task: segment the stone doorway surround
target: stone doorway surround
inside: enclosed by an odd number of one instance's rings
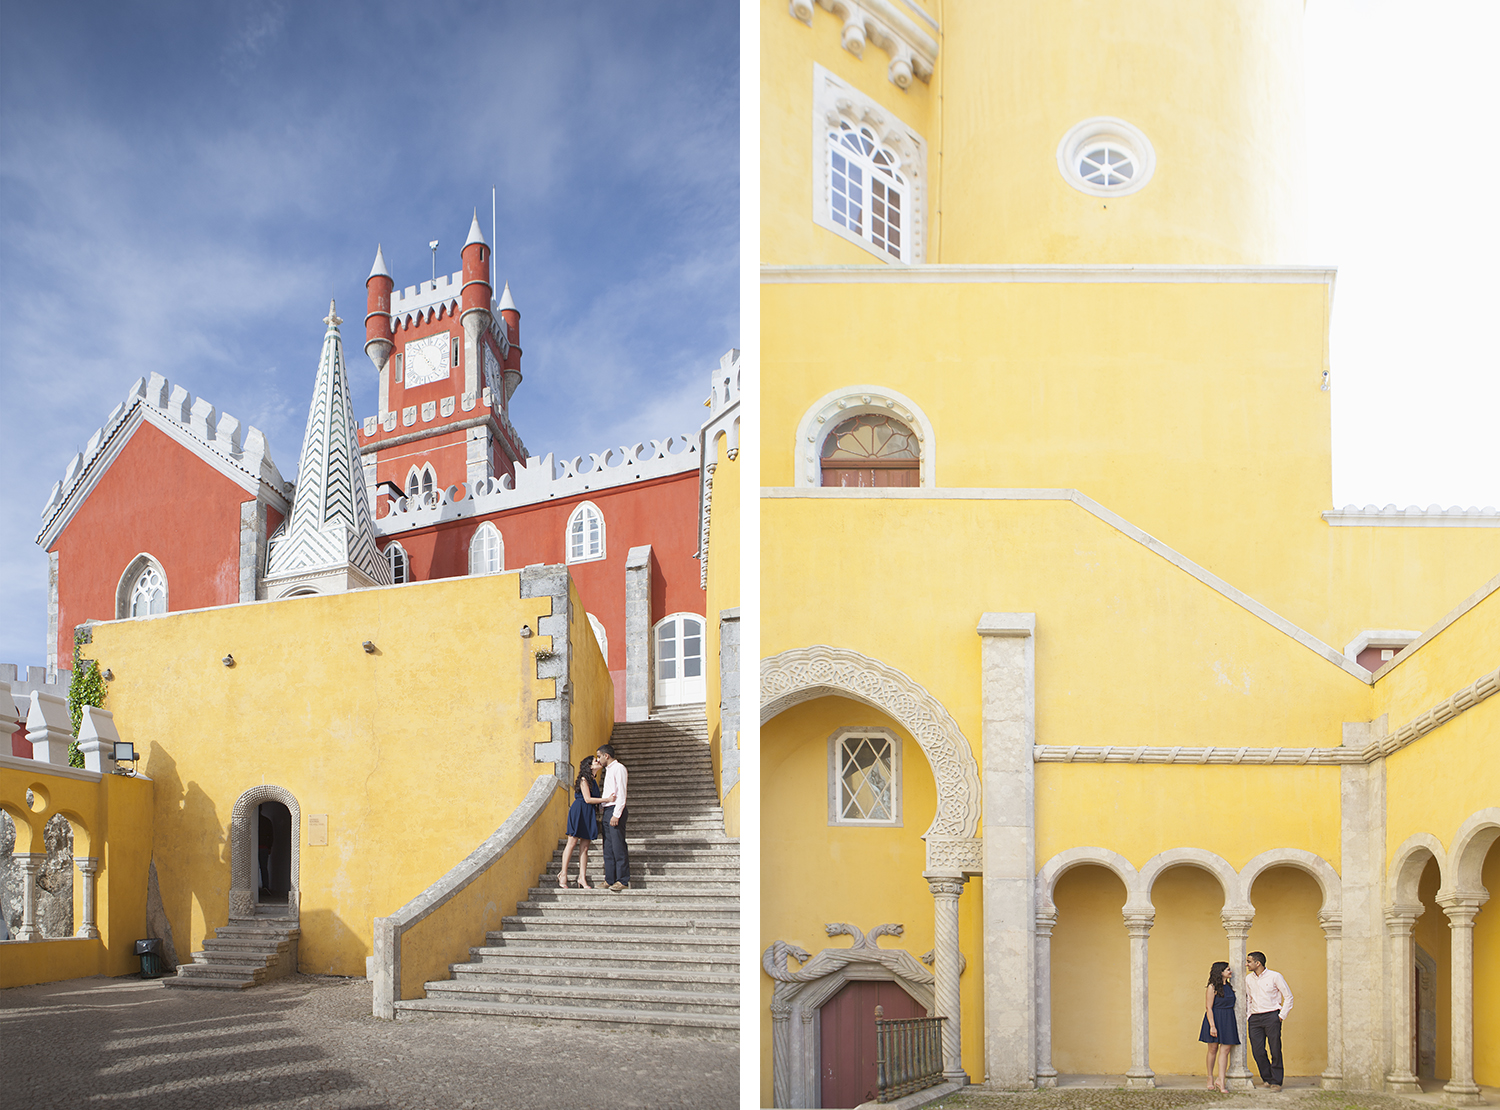
[[[878,939],[882,935],[899,936],[905,931],[902,924],[880,924],[866,933],[848,923],[828,923],[824,929],[829,936],[849,935],[855,942],[848,948],[825,948],[813,956],[797,946],[778,940],[763,951],[762,968],[776,983],[771,1003],[774,1107],[820,1107],[820,1009],[851,981],[892,981],[932,1014],[934,1010],[934,976],[905,950],[878,948]],[[796,959],[803,967],[793,972],[788,959]]]
[[[302,835],[300,807],[294,795],[284,788],[273,785],[261,785],[249,789],[236,800],[232,809],[230,831],[231,855],[231,886],[229,894],[229,917],[234,918],[254,916],[258,893],[258,881],[256,856],[259,806],[261,802],[274,801],[285,805],[290,815],[291,832],[290,877],[286,911],[289,916],[298,917],[300,897],[300,854]]]

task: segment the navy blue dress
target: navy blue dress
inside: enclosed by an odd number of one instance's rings
[[[1203,1018],[1199,1041],[1210,1044],[1237,1045],[1241,1043],[1235,1014],[1236,995],[1231,984],[1224,984],[1223,995],[1215,997],[1212,1008],[1217,1037],[1210,1034],[1210,1027],[1207,1014]]]
[[[566,835],[588,841],[596,840],[599,834],[596,809],[595,805],[585,801],[583,793],[575,780],[575,797],[568,814]],[[590,775],[580,777],[589,783],[589,794],[597,799],[600,795],[599,789]]]

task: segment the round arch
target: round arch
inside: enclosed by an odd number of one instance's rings
[[[1302,849],[1287,848],[1269,850],[1251,859],[1239,873],[1239,894],[1242,901],[1249,906],[1254,882],[1265,871],[1278,866],[1289,866],[1309,874],[1318,883],[1323,899],[1321,910],[1324,915],[1341,914],[1341,881],[1339,875],[1327,861],[1313,853]]]
[[[1447,855],[1440,841],[1430,833],[1417,833],[1406,839],[1396,851],[1388,873],[1387,887],[1389,902],[1394,906],[1420,906],[1418,886],[1429,859],[1436,859],[1439,869],[1439,889],[1449,888],[1451,871]]]
[[[894,415],[910,427],[920,444],[919,465],[920,487],[931,488],[936,486],[936,461],[935,438],[931,421],[916,403],[901,393],[878,385],[851,385],[830,392],[814,403],[804,414],[799,423],[795,448],[795,486],[800,487],[817,487],[821,485],[820,455],[824,438],[839,422],[864,413]]]
[[[300,886],[300,856],[301,838],[300,807],[294,795],[284,788],[270,784],[253,787],[242,794],[232,808],[230,833],[231,855],[231,886],[229,900],[229,917],[253,916],[256,892],[253,878],[254,872],[255,838],[259,833],[253,820],[262,802],[273,801],[284,804],[290,813],[292,833],[290,845],[290,888],[288,894],[288,913],[294,917],[299,913]]]
[[[1453,864],[1451,872],[1444,870],[1441,895],[1447,894],[1451,885],[1455,894],[1477,894],[1484,890],[1481,873],[1487,853],[1500,836],[1500,807],[1488,807],[1473,814],[1460,826],[1453,840],[1449,856]]]
[[[937,812],[925,835],[928,871],[983,872],[979,828],[981,792],[977,763],[970,745],[946,708],[921,685],[897,669],[854,651],[822,645],[783,652],[761,661],[761,724],[795,705],[826,696],[846,697],[876,708],[898,722],[915,739],[928,760],[937,789]]]
[[[1052,896],[1057,883],[1066,872],[1081,866],[1100,866],[1112,872],[1123,882],[1127,895],[1127,904],[1133,906],[1144,900],[1147,908],[1140,912],[1150,912],[1149,899],[1140,893],[1140,874],[1129,861],[1119,854],[1104,848],[1092,847],[1079,847],[1062,851],[1047,861],[1036,875],[1036,903],[1038,912],[1056,913]]]
[[[1224,894],[1224,912],[1246,914],[1252,912],[1247,900],[1240,888],[1239,875],[1224,858],[1208,850],[1188,847],[1167,850],[1153,857],[1140,870],[1140,895],[1149,904],[1152,887],[1161,874],[1176,867],[1193,866],[1207,871],[1218,879]]]

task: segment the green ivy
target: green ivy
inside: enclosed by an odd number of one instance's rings
[[[85,706],[103,707],[106,695],[106,689],[96,661],[81,659],[81,646],[92,641],[91,632],[86,626],[75,630],[72,675],[68,698],[74,738],[69,745],[69,766],[84,767],[84,758],[78,748],[77,739]]]

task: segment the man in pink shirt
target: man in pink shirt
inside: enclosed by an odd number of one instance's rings
[[[629,889],[630,881],[628,850],[626,843],[628,773],[625,766],[616,759],[611,745],[605,744],[596,751],[606,770],[601,799],[607,819],[602,831],[605,884],[613,893]]]
[[[1285,980],[1279,973],[1266,968],[1264,952],[1248,953],[1246,980],[1249,1043],[1262,1080],[1269,1090],[1281,1091],[1284,1077],[1281,1028],[1293,1006],[1292,994]]]

